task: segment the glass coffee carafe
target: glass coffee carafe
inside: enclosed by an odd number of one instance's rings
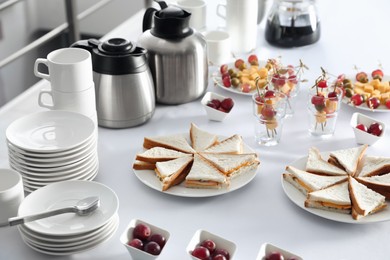
[[[280,47],[297,47],[312,44],[318,41],[320,37],[320,24],[314,0],[275,0],[268,16],[265,32],[265,39],[271,44]]]

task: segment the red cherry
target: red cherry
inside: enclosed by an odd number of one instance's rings
[[[380,123],[374,122],[376,123],[372,123],[369,127],[367,132],[374,135],[379,136],[382,134],[382,125],[378,124]]]
[[[151,234],[151,230],[150,227],[144,224],[140,224],[136,225],[133,231],[133,237],[142,240],[147,240]]]
[[[321,95],[316,95],[311,98],[311,103],[314,105],[325,105],[325,97]]]
[[[356,80],[362,83],[366,83],[368,82],[368,78],[367,73],[363,72],[360,72],[356,74]]]
[[[210,256],[210,253],[208,249],[204,247],[200,246],[198,247],[197,247],[193,250],[191,254],[192,254],[192,256],[196,257],[202,260],[208,260]]]
[[[356,106],[360,106],[363,102],[363,97],[359,94],[354,94],[351,98],[351,100],[352,104]]]
[[[390,98],[386,100],[385,104],[388,109],[390,109]]]
[[[380,104],[380,102],[378,98],[374,97],[371,97],[367,99],[366,103],[369,108],[374,109],[378,108]]]
[[[245,63],[244,60],[240,59],[238,59],[234,62],[236,63],[234,64],[236,68],[240,69],[243,65]]]
[[[383,71],[379,69],[375,70],[371,73],[372,78],[375,79],[379,79],[381,81],[384,75]]]
[[[258,65],[258,59],[256,55],[254,54],[250,55],[248,58],[248,62],[252,65]]]
[[[222,65],[221,65],[220,69],[220,73],[223,74],[228,73],[228,65],[224,64]]]
[[[269,90],[265,92],[264,97],[267,98],[272,98],[276,97],[275,92],[273,90]]]
[[[128,242],[128,245],[138,249],[141,250],[143,250],[143,245],[144,247],[143,242],[139,239],[136,238],[132,239],[132,240]]]
[[[355,127],[358,129],[362,131],[367,132],[368,131],[367,127],[363,124],[359,124]]]
[[[318,87],[324,89],[322,88],[327,88],[327,81],[326,80],[322,80],[318,82],[317,85]]]

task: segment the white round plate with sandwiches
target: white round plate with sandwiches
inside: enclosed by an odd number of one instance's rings
[[[364,217],[358,220],[352,218],[351,214],[346,214],[338,212],[330,211],[321,209],[305,207],[306,196],[300,191],[295,187],[284,179],[282,174],[281,179],[283,189],[288,198],[299,207],[306,211],[318,216],[331,220],[339,222],[357,224],[364,224],[377,222],[386,221],[390,220],[390,208],[389,206],[382,210],[373,214]],[[291,163],[290,165],[296,168],[304,171],[306,167],[306,164],[308,156],[305,156]],[[329,152],[321,152],[322,158],[329,158]]]
[[[207,197],[225,194],[241,188],[249,183],[256,175],[259,163],[256,152],[243,142],[241,136],[235,135],[228,138],[208,133],[198,128],[193,123],[190,132],[203,137],[196,140],[204,140],[210,138],[214,144],[205,149],[199,149],[200,142],[194,141],[193,145],[194,149],[189,145],[191,142],[188,134],[182,134],[170,136],[144,138],[147,142],[144,151],[137,154],[133,163],[133,170],[136,176],[142,183],[151,188],[167,194],[184,197]],[[150,167],[144,168],[134,167],[137,163],[137,160],[142,160],[151,153],[153,157],[148,158],[156,159],[156,154],[160,155],[163,154],[167,156],[167,152],[173,152],[161,147],[151,147],[149,142],[160,142],[161,145],[166,139],[171,146],[176,142],[176,148],[182,151],[189,151],[176,159],[157,162]],[[160,150],[155,154],[152,149]],[[182,142],[178,145],[178,140]],[[173,151],[175,155],[178,152]]]

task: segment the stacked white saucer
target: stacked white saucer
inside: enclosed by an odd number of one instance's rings
[[[75,112],[54,110],[35,113],[23,117],[16,120],[10,124],[6,131],[10,167],[22,174],[24,187],[27,192],[31,192],[39,188],[51,183],[68,180],[92,180],[97,176],[99,165],[97,151],[97,130],[93,120],[86,116]]]
[[[72,181],[66,181],[50,184],[31,193],[23,200],[19,208],[18,216],[24,216],[59,208],[76,205],[78,201],[87,197],[98,196],[100,200],[100,207],[88,215],[82,216],[72,213],[68,213],[26,223],[18,226],[21,235],[24,242],[31,248],[42,253],[52,255],[68,255],[77,253],[88,250],[95,247],[111,238],[116,231],[119,223],[118,211],[119,203],[118,198],[113,190],[102,184],[91,181],[83,181],[76,180]]]

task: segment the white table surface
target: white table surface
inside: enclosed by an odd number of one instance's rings
[[[309,136],[307,129],[306,97],[308,85],[303,85],[301,94],[297,97],[296,114],[285,122],[281,143],[274,147],[258,147],[253,140],[253,123],[250,98],[230,93],[215,87],[210,79],[209,90],[231,97],[235,100],[235,106],[228,118],[223,123],[208,121],[199,100],[178,106],[158,106],[152,119],[144,125],[128,129],[116,130],[99,128],[99,153],[100,169],[96,181],[103,183],[114,189],[120,200],[120,223],[118,231],[109,241],[92,250],[67,257],[59,257],[55,259],[131,259],[126,250],[119,241],[120,235],[131,219],[138,218],[170,231],[171,237],[159,259],[189,259],[185,250],[195,230],[206,229],[235,242],[238,246],[235,259],[246,260],[255,259],[262,243],[269,242],[296,253],[306,259],[389,259],[390,222],[385,222],[361,225],[340,223],[312,215],[293,204],[284,193],[281,184],[281,175],[286,165],[307,154],[308,149],[313,145],[324,151],[357,146],[349,121],[356,109],[343,105],[337,123],[335,135],[331,139],[323,140]],[[186,198],[171,196],[151,189],[140,182],[132,172],[132,164],[135,154],[141,150],[143,137],[187,132],[191,122],[208,131],[221,135],[240,134],[248,145],[259,153],[261,164],[255,179],[245,187],[221,196],[206,198]],[[388,33],[390,2],[384,0],[362,1],[342,0],[318,1],[318,8],[321,19],[322,33],[320,41],[314,45],[291,49],[280,49],[268,45],[264,39],[264,20],[258,29],[258,48],[256,52],[261,60],[282,55],[284,63],[296,63],[301,57],[310,68],[304,77],[312,81],[319,75],[321,66],[333,73],[354,73],[354,64],[369,73],[381,63],[385,71],[390,72],[389,38]],[[12,121],[31,112],[44,111],[37,104],[37,90],[49,86],[47,82],[41,81],[0,109],[0,167],[9,168],[5,140],[5,130]],[[55,258],[34,251],[24,244],[16,227],[0,229],[0,259],[50,259]],[[135,15],[105,37],[119,36],[136,41],[141,30],[140,15]],[[373,155],[390,156],[390,129],[382,140],[367,149],[367,153]],[[389,124],[389,113],[363,113],[369,115]]]

